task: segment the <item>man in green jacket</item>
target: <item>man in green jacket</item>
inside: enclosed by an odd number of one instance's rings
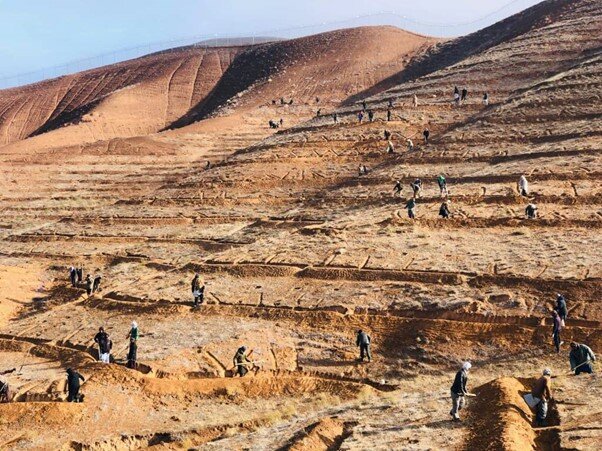
[[[569,355],[571,370],[575,372],[575,376],[581,373],[586,373],[590,374],[593,373],[593,368],[591,362],[595,361],[595,355],[592,350],[588,346],[574,342],[570,343],[571,350]]]

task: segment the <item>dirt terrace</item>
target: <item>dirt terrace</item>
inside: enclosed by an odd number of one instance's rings
[[[78,135],[84,120],[1,148],[0,218],[0,357],[17,402],[0,405],[2,449],[597,449],[600,443],[601,420],[596,401],[602,392],[598,376],[568,376],[567,345],[558,356],[551,347],[551,309],[557,292],[568,297],[569,316],[562,340],[585,342],[597,352],[602,348],[602,277],[599,260],[602,191],[600,187],[600,58],[596,33],[602,11],[595,1],[549,1],[472,36],[429,47],[434,41],[387,28],[344,31],[292,42],[261,45],[223,67],[222,90],[211,102],[180,108],[179,88],[160,91],[173,107],[159,126],[130,137],[94,133],[84,140]],[[532,428],[533,416],[521,398],[544,367],[552,368],[554,396],[548,429]],[[476,392],[461,423],[449,422],[449,386],[461,360],[473,361],[469,390]],[[86,378],[84,404],[60,403],[65,367],[76,367]],[[81,263],[86,273],[103,275],[102,291],[88,297],[83,286],[68,287],[67,267]],[[241,379],[231,377],[233,352],[244,343],[262,369]],[[126,334],[132,319],[140,323],[139,371],[125,369]],[[91,338],[103,325],[115,340],[113,365],[100,364]],[[374,362],[358,364],[354,337],[360,327],[372,335]],[[207,292],[205,305],[193,310],[189,284],[194,272],[201,273]],[[443,199],[435,182],[439,173],[447,176],[452,217],[445,221],[436,215]],[[405,205],[417,176],[425,182],[415,220],[408,220]],[[358,101],[368,94],[376,121],[357,123]],[[469,100],[457,108],[450,99],[454,84],[469,87]],[[182,61],[175,73],[188,77],[201,54]],[[515,184],[523,173],[530,181],[530,198],[520,197]],[[524,219],[526,203],[538,204],[540,218]],[[84,93],[95,72],[73,78]],[[395,154],[385,153],[384,129],[391,131]],[[391,50],[362,67],[375,46]],[[246,69],[250,72],[238,85],[223,82]],[[283,117],[284,128],[267,130],[267,120]],[[425,146],[419,137],[426,126],[432,131],[432,141]],[[393,99],[392,121],[384,121],[387,100]],[[145,83],[135,85],[144,96],[154,93]],[[154,133],[176,119],[180,128]],[[402,197],[392,194],[397,179],[403,183]],[[482,105],[479,93],[490,92],[491,105]],[[406,138],[414,139],[415,151],[406,152]],[[338,107],[340,123],[334,124],[330,113]],[[29,136],[9,133],[6,142]],[[361,163],[369,167],[368,174],[357,175]],[[415,108],[408,103],[414,93],[420,100]],[[279,97],[299,100],[282,106]],[[319,107],[325,117],[311,119]]]

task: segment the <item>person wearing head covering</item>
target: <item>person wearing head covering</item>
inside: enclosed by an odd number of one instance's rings
[[[525,197],[529,195],[529,187],[528,182],[525,176],[521,175],[518,182],[517,187],[518,190],[520,195],[525,196]]]
[[[200,278],[200,276],[197,272],[191,282],[191,288],[193,296],[193,306],[197,306],[203,302],[204,293],[205,287]]]
[[[437,182],[440,189],[440,196],[447,195],[448,195],[447,185],[445,177],[442,173],[437,178]]]
[[[531,392],[536,410],[536,426],[544,426],[545,420],[547,416],[548,408],[548,402],[552,399],[551,386],[551,370],[546,368],[543,372],[543,374],[535,383]]]
[[[110,352],[112,348],[112,342],[108,335],[105,331],[103,327],[100,327],[98,332],[94,338],[94,342],[97,343],[99,350],[99,360],[104,363],[110,363]]]
[[[248,368],[252,363],[248,358],[246,351],[246,347],[242,345],[237,351],[233,359],[233,361],[235,368],[235,372],[241,377],[245,376],[249,370]]]
[[[100,286],[102,278],[100,275],[99,275],[94,278],[93,283],[92,292],[95,292],[100,291]]]
[[[91,295],[93,286],[93,281],[90,274],[87,274],[85,281],[86,287],[86,291],[88,295]]]
[[[137,340],[139,336],[139,332],[138,325],[136,321],[132,321],[131,326],[131,328],[126,337],[126,339],[128,338],[132,339],[136,341]]]
[[[397,180],[394,186],[394,196],[399,195],[401,198],[402,188],[402,184],[400,180]]]
[[[525,209],[525,214],[528,220],[529,219],[536,219],[537,217],[537,212],[538,210],[536,205],[532,203],[529,203]]]
[[[407,202],[405,207],[408,211],[408,217],[411,219],[415,219],[415,214],[416,202],[415,198],[410,198]]]
[[[592,363],[597,359],[591,348],[584,344],[580,344],[575,342],[570,343],[571,350],[569,355],[571,370],[577,375],[584,373],[592,374],[593,370]]]
[[[371,343],[371,339],[369,335],[365,332],[363,330],[359,330],[357,334],[356,340],[356,344],[360,349],[360,356],[359,360],[363,362],[366,357],[370,363],[372,358],[370,348]]]
[[[81,397],[79,393],[80,389],[80,380],[85,381],[84,377],[73,369],[69,368],[67,370],[67,382],[64,390],[68,392],[67,402],[81,402]]]
[[[452,408],[450,414],[455,422],[460,420],[458,413],[465,405],[465,397],[468,393],[466,386],[468,379],[468,373],[472,366],[470,362],[464,362],[461,369],[457,372],[453,383],[451,387]]]

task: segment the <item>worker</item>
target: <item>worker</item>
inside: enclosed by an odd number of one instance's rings
[[[0,403],[9,403],[12,399],[12,395],[10,389],[9,382],[4,379],[0,377]],[[0,376],[12,373],[16,371],[16,368],[0,372]]]
[[[423,132],[424,144],[427,145],[428,145],[429,142],[430,132],[428,129],[425,129]]]
[[[361,164],[358,169],[358,172],[360,176],[362,175],[366,175],[368,172],[368,167],[363,164]]]
[[[562,322],[560,317],[557,311],[553,309],[552,313],[553,325],[553,332],[552,336],[554,345],[556,350],[556,354],[560,352],[560,347],[563,343],[560,338],[560,334],[562,327]]]
[[[384,131],[384,138],[386,141],[390,140],[391,136],[392,136],[390,131],[386,129]]]
[[[393,101],[394,100],[390,99],[388,101],[388,106],[389,110],[391,108],[393,108],[394,104],[393,105]]]
[[[463,88],[461,94],[461,101],[464,102],[467,98],[467,96],[468,92],[466,88]]]
[[[85,281],[86,287],[86,291],[88,295],[91,295],[93,286],[93,281],[90,274],[89,273],[86,277]]]
[[[517,188],[520,195],[527,197],[529,194],[529,189],[528,182],[525,176],[521,175],[517,184]]]
[[[416,95],[414,93],[413,98],[413,104],[414,108],[417,108],[418,104],[418,99]]]
[[[387,153],[394,153],[395,149],[395,148],[391,140],[389,140],[387,145],[386,152]]]
[[[131,336],[130,340],[127,358],[127,365],[126,363],[127,368],[136,369],[137,369],[137,340]]]
[[[73,266],[72,265],[69,269],[69,275],[72,287],[76,287],[77,279],[77,271],[75,267]]]
[[[447,187],[446,180],[443,174],[440,174],[437,178],[437,182],[440,189],[440,195],[443,196],[443,194],[447,195],[448,193]]]
[[[459,106],[460,102],[460,96],[459,92],[454,91],[454,102],[456,106]]]
[[[246,354],[246,347],[242,345],[237,351],[233,359],[234,364],[235,368],[235,372],[241,377],[245,376],[249,370],[247,368],[252,362],[248,358]]]
[[[333,122],[336,124],[338,124],[339,120],[338,119],[338,115],[337,113],[333,113],[332,118],[333,118]]]
[[[374,118],[374,114],[373,110],[369,110],[368,112],[368,116],[369,122],[373,122]]]
[[[99,361],[106,363],[110,363],[110,353],[112,346],[112,342],[109,336],[105,331],[103,327],[100,327],[98,332],[94,338],[94,342],[98,345],[99,351]]]
[[[363,112],[361,111],[357,114],[358,122],[361,124],[363,120],[364,116]]]
[[[81,283],[83,279],[83,267],[80,263],[76,269],[77,275],[77,283]]]
[[[139,336],[139,330],[138,325],[136,321],[132,321],[130,330],[129,331],[126,337],[126,339],[132,339],[137,340]]]
[[[362,104],[363,111],[366,111],[367,105],[365,99],[364,101],[363,99]]]
[[[415,211],[416,203],[415,198],[410,198],[406,204],[406,208],[408,211],[408,217],[411,219],[415,219]]]
[[[387,121],[390,122],[392,118],[392,113],[390,109],[388,109],[387,112]]]
[[[414,146],[413,142],[409,137],[406,141],[408,147],[408,151],[410,152],[414,150]]]
[[[371,343],[371,339],[369,335],[362,330],[357,331],[356,344],[360,349],[360,354],[359,361],[363,362],[366,357],[370,363],[372,358],[370,348]]]
[[[575,342],[570,343],[571,350],[569,355],[571,370],[577,375],[584,373],[593,374],[593,369],[592,362],[596,361],[595,355],[591,349],[591,348],[584,344],[580,344]]]
[[[100,286],[102,278],[99,274],[98,276],[94,277],[93,283],[92,292],[95,292],[100,291]]]
[[[413,181],[410,185],[413,191],[413,197],[415,198],[420,197],[420,194],[422,190],[422,184],[421,179],[417,178],[417,179]]]
[[[399,195],[401,198],[402,186],[401,181],[399,180],[397,180],[394,186],[394,196]]]
[[[457,372],[453,383],[451,387],[452,408],[450,414],[454,421],[460,421],[459,412],[465,406],[465,397],[468,393],[467,389],[468,373],[472,366],[470,362],[464,362],[461,369]]]
[[[202,282],[198,273],[195,274],[191,282],[191,290],[193,297],[193,306],[197,306],[201,300],[204,295],[204,285]]]
[[[316,113],[316,117],[319,118],[321,117],[321,109],[318,109]]]
[[[488,95],[489,94],[485,92],[483,95],[483,104],[486,106],[488,106],[489,100]]]
[[[449,205],[449,200],[445,200],[441,205],[439,211],[439,216],[440,216],[445,219],[449,218],[450,214]]]
[[[529,203],[525,209],[525,214],[528,220],[529,219],[536,219],[537,217],[537,207],[534,203]]]
[[[543,374],[535,383],[532,389],[531,393],[536,410],[536,425],[540,427],[544,426],[547,415],[548,407],[548,402],[552,399],[551,386],[551,370],[546,368],[543,372]]]
[[[79,394],[80,388],[80,381],[85,381],[84,377],[76,371],[68,367],[67,371],[67,382],[65,386],[65,392],[68,392],[67,402],[82,402],[83,396]]]
[[[565,325],[565,323],[568,313],[567,305],[565,297],[561,294],[557,293],[556,303],[556,307],[555,308],[559,315],[563,328]]]

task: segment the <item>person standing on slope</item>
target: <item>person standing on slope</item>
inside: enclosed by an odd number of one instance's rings
[[[592,363],[597,359],[591,348],[584,344],[580,344],[572,341],[570,345],[571,349],[569,356],[571,371],[574,371],[575,375],[579,375],[581,373],[593,374],[593,370]]]
[[[79,393],[80,389],[80,381],[85,381],[84,377],[76,371],[68,367],[67,371],[67,382],[65,386],[65,391],[68,392],[67,402],[81,402],[82,398]]]
[[[112,347],[112,342],[109,336],[105,331],[103,327],[100,327],[98,332],[94,338],[94,342],[98,345],[99,351],[99,360],[104,363],[110,363],[110,354]]]
[[[369,335],[365,332],[363,330],[359,330],[357,334],[356,340],[356,344],[360,349],[360,354],[359,361],[363,362],[366,357],[370,363],[372,358],[370,348],[371,343],[371,339]]]
[[[562,329],[562,321],[557,311],[553,309],[552,313],[553,321],[553,334],[552,334],[554,346],[555,346],[556,353],[560,353],[560,347],[563,342],[561,341],[560,332]]]
[[[411,219],[415,219],[415,213],[416,203],[415,198],[410,198],[406,204],[405,208],[408,210],[408,217]]]
[[[529,195],[529,187],[528,182],[525,176],[521,175],[518,182],[517,187],[519,194],[526,197]]]
[[[555,310],[557,311],[561,321],[563,327],[565,326],[566,320],[568,313],[568,311],[565,297],[561,294],[557,293],[556,305]]]
[[[472,366],[470,362],[464,362],[461,369],[457,372],[453,383],[451,387],[452,408],[450,414],[454,421],[460,421],[459,412],[465,406],[465,397],[468,393],[467,389],[468,373]]]
[[[531,392],[533,399],[533,403],[535,403],[536,413],[536,425],[540,427],[544,426],[548,410],[548,402],[552,399],[551,386],[551,369],[545,369],[542,376],[536,381]]]

